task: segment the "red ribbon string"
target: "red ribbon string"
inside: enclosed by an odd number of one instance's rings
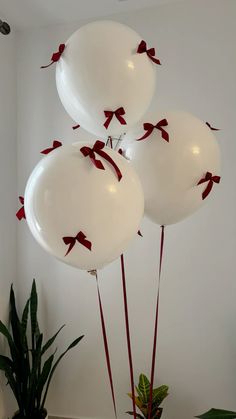
[[[161,233],[160,248],[159,265],[158,286],[157,290],[156,309],[155,319],[154,334],[153,346],[152,361],[151,372],[150,393],[150,397],[148,407],[148,419],[151,419],[152,407],[153,390],[154,380],[155,369],[156,353],[157,340],[158,326],[159,303],[161,275],[163,257],[164,243],[164,235],[165,229],[164,231],[165,226],[161,226]]]
[[[75,130],[81,127],[80,126],[79,124],[74,126],[73,125],[72,129]]]
[[[108,343],[107,338],[105,321],[103,312],[103,308],[101,298],[99,287],[97,271],[96,274],[97,290],[99,305],[100,315],[102,330],[104,347],[105,351],[106,361],[109,378],[111,391],[115,416],[117,418],[116,402],[115,397],[112,372],[110,359]]]
[[[161,64],[160,60],[155,57],[155,48],[153,48],[147,49],[147,45],[145,41],[143,40],[142,40],[139,45],[137,51],[137,53],[142,54],[142,53],[146,53],[149,58],[156,64],[161,65]]]
[[[86,157],[88,156],[96,168],[103,170],[105,170],[105,168],[101,160],[96,159],[96,154],[97,154],[113,166],[114,169],[118,178],[118,181],[120,181],[122,177],[121,171],[120,170],[114,161],[103,149],[105,147],[105,143],[99,140],[97,140],[93,146],[92,148],[87,146],[82,147],[80,150],[82,154]]]
[[[145,123],[144,122],[143,127],[146,132],[142,137],[136,140],[137,141],[143,140],[150,136],[152,133],[154,129],[158,129],[161,133],[162,138],[166,141],[169,142],[169,136],[168,132],[162,127],[168,126],[168,122],[167,119],[163,119],[157,123],[158,124],[154,125],[150,123]]]
[[[92,244],[90,241],[86,240],[86,237],[82,231],[81,231],[74,237],[68,237],[70,236],[63,237],[63,240],[66,245],[69,245],[68,249],[65,255],[66,256],[68,255],[75,245],[77,241],[86,248],[91,251],[92,245]]]
[[[49,153],[57,148],[61,147],[62,145],[63,144],[59,141],[55,140],[54,139],[52,147],[42,150],[40,153],[45,155],[49,154]]]
[[[201,178],[197,185],[199,185],[203,183],[208,182],[208,183],[205,189],[202,194],[202,198],[203,200],[208,196],[212,189],[214,183],[215,183],[219,184],[220,182],[221,177],[216,175],[213,176],[211,172],[207,172],[205,176],[206,177]]]
[[[22,205],[22,207],[17,211],[16,216],[20,222],[22,219],[26,219],[24,207],[24,198],[23,196],[19,196],[19,200]]]
[[[125,269],[124,258],[123,253],[120,257],[121,263],[122,280],[123,292],[124,305],[125,321],[126,329],[127,345],[129,362],[130,374],[131,387],[132,395],[132,401],[133,407],[134,419],[136,419],[137,415],[136,413],[135,394],[135,388],[134,379],[133,366],[132,357],[131,342],[129,324],[128,303],[126,287],[126,282]]]
[[[206,124],[211,130],[215,131],[219,131],[220,129],[215,128],[210,125],[210,123],[206,122]]]
[[[109,126],[114,115],[120,123],[122,125],[126,125],[126,122],[124,118],[123,119],[123,115],[125,115],[125,111],[123,107],[120,107],[114,111],[106,110],[104,110],[105,117],[107,118],[104,124],[103,124],[106,129],[108,129]]]
[[[60,44],[57,52],[53,53],[53,54],[51,58],[51,63],[45,66],[41,66],[42,69],[47,68],[53,64],[54,63],[59,61],[63,52],[64,52],[65,48],[65,44]]]

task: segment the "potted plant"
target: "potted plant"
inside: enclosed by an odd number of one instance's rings
[[[32,285],[30,297],[27,301],[20,319],[16,308],[14,291],[12,285],[10,292],[10,323],[9,328],[0,321],[0,332],[6,340],[9,348],[9,356],[0,355],[0,369],[4,372],[7,379],[7,383],[10,387],[16,400],[18,407],[18,411],[14,414],[14,419],[45,419],[47,415],[45,404],[50,384],[54,373],[58,365],[67,352],[76,346],[84,336],[81,336],[74,340],[62,354],[56,358],[56,349],[48,355],[48,351],[53,344],[58,334],[64,326],[59,329],[55,335],[50,338],[47,342],[44,342],[43,335],[40,331],[37,318],[38,300],[35,279]]]
[[[214,409],[211,409],[207,412],[201,415],[197,416],[196,417],[196,418],[207,419],[235,419],[236,417],[236,412],[228,411],[229,410],[216,409],[212,408]]]
[[[136,416],[140,419],[148,419],[148,409],[150,397],[150,383],[148,379],[144,374],[140,374],[138,387],[136,385],[137,396],[135,396],[135,404],[141,412],[142,414],[137,413]],[[157,419],[161,418],[162,412],[163,409],[160,406],[164,399],[167,397],[169,388],[165,385],[160,386],[160,387],[153,389],[152,398],[151,419]],[[134,416],[134,412],[128,410],[127,414]],[[132,394],[128,392],[128,396],[132,399]]]

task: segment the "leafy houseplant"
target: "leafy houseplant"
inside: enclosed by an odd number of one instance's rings
[[[20,319],[16,308],[14,291],[12,285],[10,293],[10,323],[9,330],[0,320],[0,332],[6,339],[9,349],[9,357],[0,355],[0,370],[4,371],[7,381],[13,393],[18,405],[18,411],[13,418],[18,419],[44,419],[47,415],[45,404],[50,384],[54,373],[59,363],[66,353],[77,345],[84,336],[81,336],[73,341],[65,351],[55,360],[55,351],[46,357],[47,352],[54,342],[58,334],[64,326],[61,327],[55,335],[50,338],[47,342],[43,342],[43,335],[39,328],[37,317],[38,299],[35,281],[33,281],[30,297],[27,301],[23,311],[22,318]],[[28,328],[30,329],[28,334],[30,338],[27,336]]]
[[[140,419],[148,419],[148,410],[150,395],[150,383],[148,379],[144,374],[140,374],[138,387],[136,385],[137,396],[135,396],[135,403],[138,408],[142,414],[135,414]],[[167,397],[169,388],[165,385],[160,386],[160,387],[153,389],[152,398],[151,419],[157,419],[161,418],[162,412],[163,409],[160,406],[164,399]],[[130,415],[134,416],[134,412],[125,412]],[[132,394],[128,392],[128,396],[132,399]]]
[[[225,410],[217,409],[210,409],[209,411],[201,415],[197,416],[196,417],[196,418],[207,419],[235,419],[236,417],[236,412],[229,411]]]

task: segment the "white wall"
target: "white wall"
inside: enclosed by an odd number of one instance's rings
[[[8,318],[8,305],[10,285],[15,279],[16,273],[16,223],[15,219],[16,205],[16,61],[15,38],[14,34],[4,36],[0,34],[0,191],[1,201],[0,232],[0,319],[5,322]],[[6,392],[6,379],[2,374],[0,377],[0,419],[8,414],[9,403],[8,396],[8,392]],[[3,341],[0,337],[0,352],[6,349]]]
[[[236,210],[235,165],[236,145],[235,141],[236,71],[235,47],[236,31],[236,2],[232,0],[190,0],[120,15],[112,16],[114,20],[128,24],[146,38],[150,46],[155,45],[163,65],[158,70],[158,88],[153,106],[157,108],[185,109],[223,129],[217,134],[221,146],[223,163],[223,178],[214,197],[210,198],[206,206],[191,218],[167,229],[161,300],[156,383],[170,385],[170,394],[165,404],[163,418],[189,419],[213,406],[236,410],[236,370],[236,309],[235,298],[236,292],[235,269],[236,230],[235,217]],[[40,296],[42,325],[50,335],[64,322],[68,325],[59,340],[59,348],[64,347],[73,338],[82,333],[86,336],[81,346],[71,354],[58,371],[50,392],[48,406],[50,413],[74,417],[109,418],[113,416],[104,358],[94,279],[87,274],[64,265],[45,253],[32,238],[25,224],[21,222],[18,226],[18,287],[23,301],[28,293],[32,278],[36,277]],[[67,26],[57,26],[21,32],[17,36],[18,64],[18,194],[23,193],[28,176],[40,157],[39,152],[56,138],[68,142],[90,137],[81,131],[72,132],[72,123],[59,102],[54,81],[54,69],[40,70],[40,65],[47,63],[52,51],[72,33],[81,23]],[[142,227],[144,239],[137,237],[126,255],[127,265],[128,289],[136,381],[140,372],[149,374],[153,324],[158,248],[158,227],[145,220]],[[129,390],[129,381],[122,302],[120,271],[118,261],[102,271],[100,276],[112,358],[119,414],[122,419],[130,405],[126,394]]]

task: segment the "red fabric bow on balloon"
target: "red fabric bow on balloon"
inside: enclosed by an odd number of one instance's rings
[[[221,177],[215,175],[213,176],[211,172],[207,172],[204,178],[203,178],[199,181],[197,185],[199,185],[203,183],[208,182],[208,183],[205,190],[204,190],[202,194],[202,198],[203,200],[208,196],[212,189],[214,183],[215,183],[219,184],[220,182]]]
[[[106,110],[104,112],[105,116],[107,119],[104,124],[104,126],[107,130],[114,115],[115,115],[118,120],[122,125],[126,125],[126,122],[124,118],[123,119],[123,115],[125,115],[125,111],[123,107],[120,107],[114,111]]]
[[[45,155],[49,154],[49,153],[57,148],[58,148],[62,146],[62,143],[60,141],[54,140],[53,143],[52,147],[45,149],[40,152],[41,154],[45,154]]]
[[[75,245],[77,241],[89,250],[91,251],[92,245],[92,244],[90,241],[86,240],[86,238],[85,234],[81,231],[74,237],[68,237],[70,236],[63,237],[63,240],[66,245],[69,245],[68,249],[65,255],[66,256],[68,255]]]
[[[18,219],[19,220],[26,219],[24,207],[24,197],[20,196],[19,195],[19,200],[22,205],[22,207],[17,211],[16,216]]]
[[[111,157],[104,151],[103,150],[105,146],[105,143],[99,140],[97,140],[92,148],[87,146],[82,147],[80,150],[82,154],[86,157],[88,156],[96,168],[103,170],[105,170],[105,168],[101,160],[96,159],[96,154],[97,154],[113,166],[114,169],[118,178],[118,181],[120,181],[122,177],[121,171]]]
[[[143,140],[150,136],[155,128],[159,130],[160,130],[162,138],[166,141],[169,142],[169,136],[168,132],[162,127],[168,126],[168,121],[165,119],[164,119],[160,121],[155,125],[154,125],[150,123],[145,123],[144,122],[143,127],[146,132],[142,137],[136,140],[137,141]]]
[[[42,69],[47,68],[53,64],[53,63],[58,62],[61,57],[61,56],[65,49],[65,44],[60,44],[57,52],[53,53],[52,57],[51,58],[51,63],[45,66],[41,66]]]
[[[161,64],[160,60],[155,57],[155,48],[153,48],[147,49],[147,45],[145,41],[143,40],[142,40],[139,45],[137,51],[137,53],[142,54],[142,53],[146,53],[149,58],[156,64],[161,65]]]

